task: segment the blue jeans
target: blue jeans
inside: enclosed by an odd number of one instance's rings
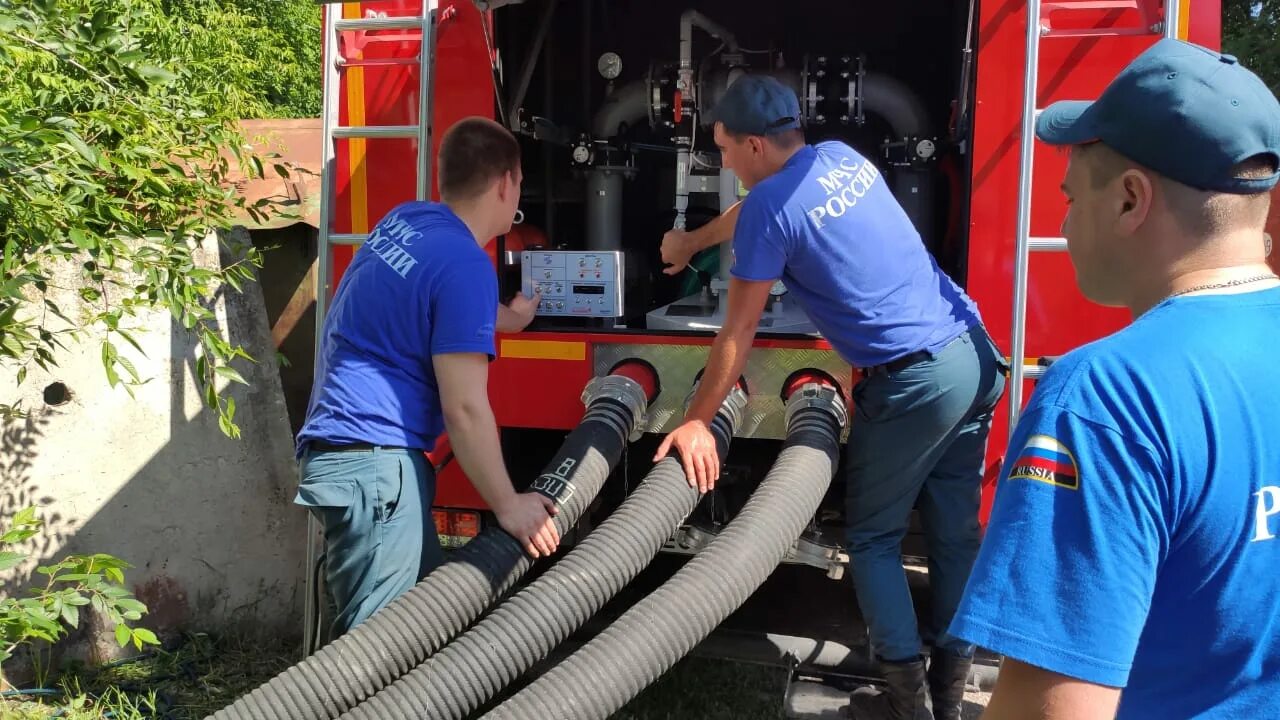
[[[912,508],[918,504],[929,550],[929,577],[933,600],[932,624],[938,646],[958,656],[972,656],[974,647],[946,633],[960,600],[980,544],[978,518],[985,447],[994,407],[1005,390],[1005,361],[981,325],[973,327],[933,356],[903,369],[862,379],[854,388],[855,413],[847,446],[846,532],[855,592],[877,656],[888,661],[907,661],[920,655],[922,644],[900,552]]]
[[[331,629],[334,639],[363,621],[409,589],[444,560],[429,509],[435,492],[435,473],[420,450],[373,448],[360,450],[322,451],[305,450],[301,463],[301,480],[294,503],[308,507],[324,529],[326,584],[338,610]]]

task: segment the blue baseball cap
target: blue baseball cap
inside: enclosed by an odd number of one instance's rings
[[[1204,190],[1242,194],[1268,192],[1280,179],[1280,172],[1261,178],[1238,178],[1231,173],[1234,165],[1258,155],[1269,154],[1280,164],[1280,103],[1259,77],[1238,63],[1235,57],[1179,40],[1162,39],[1131,62],[1108,86],[1095,102],[1067,101],[1052,104],[1042,112],[1036,123],[1036,136],[1053,145],[1080,145],[1098,141],[1129,159],[1185,185]]]
[[[801,128],[801,113],[798,99],[795,92],[773,77],[761,74],[747,74],[740,77],[730,85],[722,97],[706,115],[710,125],[720,121],[728,131],[738,134],[765,136]]]

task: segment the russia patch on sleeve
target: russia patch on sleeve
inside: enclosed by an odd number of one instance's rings
[[[1063,443],[1048,435],[1038,434],[1031,437],[1012,465],[1008,479],[1013,480],[1030,480],[1075,490],[1079,490],[1079,477],[1078,466],[1073,454]]]

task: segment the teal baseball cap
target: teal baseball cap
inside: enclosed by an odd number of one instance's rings
[[[1180,40],[1162,39],[1136,58],[1116,76],[1096,101],[1065,101],[1052,104],[1039,115],[1035,130],[1038,138],[1052,145],[1078,145],[1100,142],[1120,154],[1175,181],[1201,190],[1246,194],[1269,191],[1280,179],[1280,172],[1257,178],[1237,178],[1231,170],[1239,163],[1259,155],[1269,155],[1280,166],[1280,103],[1259,77],[1239,63],[1235,57]]]
[[[727,131],[735,133],[762,136],[772,135],[788,130],[801,128],[801,113],[798,99],[794,91],[772,76],[760,74],[747,74],[740,77],[730,85],[721,98],[707,114],[708,123],[722,122]]]

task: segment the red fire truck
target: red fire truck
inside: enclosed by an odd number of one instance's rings
[[[676,426],[721,317],[729,256],[709,249],[676,278],[663,275],[658,246],[666,229],[703,223],[744,194],[732,173],[722,170],[702,114],[741,73],[770,73],[797,90],[809,139],[841,138],[877,163],[939,264],[976,299],[989,331],[1013,362],[1009,388],[988,442],[983,499],[984,522],[1011,424],[1048,360],[1123,326],[1126,312],[1094,306],[1079,295],[1059,228],[1066,209],[1058,188],[1067,158],[1033,141],[1026,132],[1038,109],[1060,99],[1094,99],[1118,70],[1163,34],[1215,47],[1220,43],[1220,0],[954,0],[950,2],[763,2],[736,0],[385,0],[325,5],[324,175],[321,217],[319,317],[357,246],[389,209],[406,200],[437,198],[433,164],[443,130],[467,115],[489,116],[513,130],[524,149],[522,219],[509,234],[488,244],[505,300],[522,288],[543,293],[538,316],[525,332],[500,337],[489,388],[509,468],[517,484],[535,478],[565,435],[583,416],[583,386],[624,358],[645,359],[659,375],[662,392],[647,409],[643,430],[582,522],[581,532],[609,512],[648,469],[657,441]],[[732,519],[776,456],[784,433],[782,385],[792,371],[807,367],[827,372],[847,391],[856,372],[837,356],[779,284],[758,332],[745,377],[750,399],[717,490],[709,494],[666,545],[667,562],[695,553]],[[842,484],[838,473],[826,500],[783,563],[803,580],[809,619],[830,630],[856,611],[844,572]],[[431,456],[440,469],[435,514],[440,534],[466,540],[485,522],[484,506],[443,444]],[[903,542],[908,564],[928,554],[913,534]],[[834,631],[807,646],[817,659],[823,642],[852,643]],[[764,630],[783,636],[764,612]]]

